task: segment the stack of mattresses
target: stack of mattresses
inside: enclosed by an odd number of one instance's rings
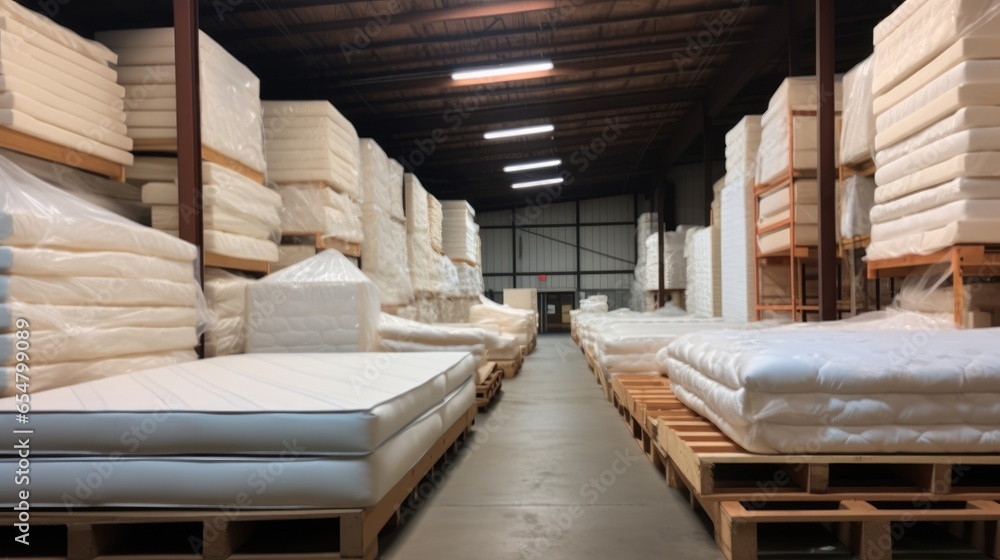
[[[2,371],[7,382],[1,391],[12,394],[24,367],[30,368],[32,395],[46,389],[196,359],[194,349],[198,344],[200,290],[195,274],[196,247],[136,223],[57,189],[0,158],[0,220],[3,245],[0,249],[0,303],[2,322]]]
[[[276,262],[279,258],[281,196],[276,192],[222,165],[204,162],[202,166],[202,202],[205,252],[228,257],[258,261]],[[177,160],[173,158],[139,156],[134,165],[126,170],[128,182],[142,186],[142,202],[151,208],[151,223],[154,228],[174,235],[178,232],[181,213],[193,210],[180,207],[177,183]]]
[[[44,508],[215,508],[233,502],[235,496],[251,496],[239,502],[243,509],[327,509],[366,508],[378,504],[419,462],[451,428],[468,420],[475,403],[475,360],[466,353],[379,354],[259,354],[219,357],[95,381],[85,385],[32,395],[32,426],[48,436],[32,442],[32,505]],[[14,414],[4,421],[8,450],[0,461],[10,469],[17,466]],[[104,471],[113,463],[114,475],[74,492],[88,476]],[[153,414],[156,429],[128,432],[130,426],[146,426]],[[280,476],[261,475],[276,465],[281,465]],[[13,476],[3,490],[17,492]],[[12,397],[0,403],[12,411],[15,404]]]
[[[476,239],[478,235],[478,227],[474,219],[475,213],[471,205],[465,201],[441,201],[443,209],[443,227],[442,250],[451,260],[464,262],[474,265],[478,264],[477,244]]]
[[[873,100],[874,56],[866,59],[844,75],[843,82],[843,114],[840,141],[840,164],[854,167],[874,160],[876,128]]]
[[[363,231],[362,252],[362,269],[377,285],[381,294],[382,304],[388,306],[407,306],[413,301],[413,290],[410,275],[407,243],[403,242],[407,234],[403,204],[404,180],[402,166],[394,160],[389,158],[373,139],[361,139],[362,227]]]
[[[687,264],[687,283],[685,295],[686,309],[693,315],[701,317],[716,317],[721,315],[722,293],[720,263],[721,256],[716,243],[718,226],[712,226],[705,228],[696,228],[688,231],[685,246],[685,256]]]
[[[470,353],[476,361],[478,367],[486,362],[486,331],[471,325],[458,326],[452,325],[431,325],[382,313],[378,327],[379,343],[379,351],[390,352],[461,352]]]
[[[721,193],[720,241],[722,286],[722,314],[727,321],[749,321],[755,318],[756,269],[754,244],[755,232],[755,202],[753,190],[757,155],[761,134],[760,116],[747,115],[726,136],[726,184]]]
[[[642,213],[637,220],[636,239],[636,250],[637,258],[635,270],[635,277],[631,286],[629,308],[635,311],[646,311],[647,301],[646,276],[647,264],[646,243],[648,238],[655,232],[658,225],[657,213]]]
[[[1000,242],[1000,182],[997,178],[1000,158],[1000,6],[990,2],[947,0],[916,2],[910,0],[875,28],[874,83],[876,123],[876,204],[871,213],[871,245],[868,250],[868,258],[879,259],[934,252],[958,244],[990,244]]]
[[[433,249],[431,231],[429,205],[432,198],[424,188],[417,177],[412,174],[406,174],[404,191],[407,211],[406,220],[406,246],[408,255],[410,278],[414,293],[417,298],[432,298],[443,297],[446,290],[440,260],[441,255]]]
[[[686,239],[686,232],[688,228],[676,231],[664,233],[664,258],[660,260],[658,233],[651,234],[646,240],[646,259],[645,282],[644,286],[646,291],[659,290],[659,268],[662,262],[664,277],[664,288],[670,290],[686,289],[687,264],[684,254]]]
[[[660,375],[661,371],[656,359],[657,353],[681,336],[694,332],[727,327],[720,319],[694,317],[690,316],[659,318],[653,320],[609,321],[604,323],[596,341],[594,354],[603,370],[610,374],[636,374],[645,373],[653,375]]]
[[[248,287],[254,283],[254,279],[221,269],[209,267],[205,269],[204,289],[207,302],[211,310],[216,316],[215,320],[205,333],[205,357],[212,357],[246,353],[246,295]]]
[[[472,306],[469,311],[469,323],[476,325],[492,325],[498,327],[501,333],[515,336],[519,345],[526,348],[530,346],[536,335],[536,326],[535,315],[532,311],[517,309],[507,306],[497,304],[484,297],[480,297],[480,303]]]
[[[118,82],[121,62],[116,54],[101,44],[87,40],[10,0],[3,0],[0,4],[0,59],[2,66],[3,94],[0,103],[0,127],[69,149],[78,154],[85,154],[123,165],[132,164],[132,139],[128,136],[123,107],[126,91]]]

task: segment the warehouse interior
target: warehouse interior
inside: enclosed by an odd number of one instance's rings
[[[181,560],[528,558],[837,559],[1000,559],[1000,114],[1000,0],[0,0],[0,354],[3,358],[4,534],[0,555],[7,558]]]

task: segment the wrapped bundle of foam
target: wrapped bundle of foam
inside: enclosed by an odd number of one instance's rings
[[[325,238],[332,238],[353,243],[361,243],[363,236],[361,221],[361,206],[347,195],[338,192],[327,186],[311,184],[278,185],[277,190],[282,200],[281,217],[281,230],[285,235],[311,233],[319,233]]]
[[[451,259],[466,262],[473,264],[478,264],[476,241],[478,234],[478,227],[475,223],[475,211],[467,201],[442,201],[443,215],[443,238],[442,247],[445,254]]]
[[[413,299],[413,290],[411,284],[406,242],[401,242],[406,239],[406,226],[396,221],[383,209],[365,202],[363,206],[363,217],[362,266],[364,273],[374,281],[380,291],[382,305],[408,305]]]
[[[247,288],[247,352],[371,352],[377,344],[377,330],[381,312],[378,287],[336,250],[326,250],[309,259],[255,282]]]
[[[406,221],[406,243],[409,262],[410,277],[415,295],[432,295],[441,294],[442,289],[439,261],[440,255],[434,251],[431,245],[428,205],[430,197],[417,178],[411,174],[405,174],[405,196],[407,212]]]
[[[608,301],[606,295],[599,295],[597,296],[591,296],[585,299],[581,300],[578,311],[582,313],[608,313]]]
[[[118,83],[117,55],[101,44],[87,40],[10,0],[3,0],[0,4],[0,17],[4,18],[0,32],[0,76],[3,80],[4,101],[0,110],[0,126],[36,138],[123,165],[132,164],[132,140],[126,133],[125,114],[122,107],[126,92]]]
[[[866,255],[875,260],[915,254],[930,254],[957,244],[1000,244],[1000,180],[996,178],[1000,162],[1000,92],[1000,4],[962,0],[940,0],[932,2],[906,2],[877,28],[875,52],[876,176],[875,206],[871,210],[871,244]]]
[[[637,260],[635,270],[635,277],[631,286],[630,300],[629,307],[636,311],[645,311],[647,303],[646,292],[646,273],[647,265],[646,242],[648,238],[656,229],[658,225],[657,213],[642,213],[637,221],[636,244]]]
[[[794,233],[789,225],[770,230],[757,236],[761,254],[769,254],[790,250],[793,232],[796,247],[818,246],[818,185],[816,180],[796,180],[794,184],[795,209],[794,214]],[[767,228],[781,222],[787,222],[791,216],[791,189],[787,186],[772,190],[760,198],[759,205],[758,229]]]
[[[204,281],[205,295],[209,306],[217,318],[205,333],[205,357],[211,357],[246,353],[246,296],[247,288],[254,283],[254,279],[217,268],[206,268]]]
[[[269,180],[280,184],[295,183],[317,183],[326,185],[358,201],[360,196],[360,151],[359,138],[353,125],[327,101],[266,101],[262,103],[264,118],[265,150]]]
[[[389,177],[388,191],[390,196],[388,209],[391,216],[400,221],[405,221],[404,204],[404,176],[405,174],[403,166],[396,159],[389,159],[388,170],[388,179]]]
[[[664,281],[665,289],[673,290],[684,289],[686,285],[686,263],[684,252],[686,233],[679,231],[665,232],[664,247],[665,258],[663,259]],[[646,240],[646,259],[645,290],[650,291],[659,289],[659,272],[660,260],[658,250],[658,234],[653,233]]]
[[[817,151],[818,147],[817,120],[815,116],[792,116],[791,111],[816,111],[818,107],[818,98],[816,93],[817,81],[816,77],[787,77],[771,99],[767,110],[761,118],[761,141],[757,157],[756,180],[757,184],[766,184],[776,180],[789,171],[789,164],[795,170],[816,170],[818,160]],[[835,110],[839,113],[841,109],[841,82],[838,78],[835,89]]]
[[[0,154],[22,169],[48,183],[87,201],[138,223],[149,225],[149,209],[141,204],[141,192],[135,185],[114,181],[50,161],[40,159],[5,149],[0,149]]]
[[[842,183],[840,195],[840,233],[843,238],[853,238],[868,235],[871,231],[870,213],[874,205],[874,200],[876,184],[873,178],[853,174]]]
[[[700,317],[716,317],[721,315],[721,284],[719,255],[713,239],[715,226],[688,230],[685,247],[687,266],[686,307],[690,314]]]
[[[36,391],[197,359],[194,348],[198,343],[198,327],[208,322],[203,297],[195,276],[196,247],[144,226],[59,190],[0,157],[0,236],[4,245],[0,249],[0,319],[0,364],[6,384],[0,390],[7,394],[14,393],[20,362],[30,368],[31,388]],[[24,349],[17,331],[30,332],[30,364],[16,354]]]
[[[437,295],[444,297],[459,297],[459,279],[456,265],[447,257],[443,255],[437,255],[438,272],[437,279],[440,290]]]
[[[435,197],[428,193],[428,199],[427,203],[431,249],[440,254],[444,254],[443,245],[443,207],[440,201]]]
[[[278,243],[281,232],[281,196],[276,192],[218,164],[204,162],[202,168],[202,191],[204,233],[204,247],[206,252],[237,258],[271,262],[275,262],[279,259]],[[142,202],[151,207],[151,221],[154,228],[176,235],[180,222],[179,196],[176,181],[176,158],[143,158],[137,158],[140,164],[130,172],[130,180],[138,182],[147,181],[142,187]],[[172,169],[171,179],[161,179]]]
[[[845,165],[855,165],[874,160],[875,144],[875,116],[873,103],[874,57],[869,57],[844,75],[843,84],[844,93],[842,125],[840,143],[840,162]]]
[[[140,149],[145,145],[157,150],[175,149],[177,140],[176,119],[176,81],[173,28],[160,28],[101,32],[97,34],[97,39],[118,53],[118,82],[126,89],[125,108],[127,114],[128,134]],[[199,32],[199,66],[201,109],[201,135],[203,145],[262,174],[266,168],[263,148],[263,130],[259,80],[250,70],[203,32]]]
[[[460,297],[468,297],[472,298],[477,297],[481,294],[483,285],[482,274],[478,267],[474,267],[465,263],[459,263],[455,266],[457,278],[457,295]]]
[[[516,337],[519,345],[527,347],[535,336],[536,328],[535,315],[532,311],[515,309],[508,306],[498,305],[493,302],[485,302],[471,306],[469,313],[469,322],[475,325],[493,325],[499,328],[501,333],[512,335]]]
[[[470,325],[462,327],[429,324],[413,321],[382,313],[378,328],[380,351],[393,352],[467,352],[472,354],[478,363],[484,363],[486,356],[485,331]]]
[[[380,208],[393,218],[401,222],[405,219],[402,208],[404,175],[402,165],[389,158],[382,149],[374,140],[365,138],[360,140],[362,201],[365,206],[372,206]]]
[[[756,158],[761,138],[760,116],[747,115],[726,136],[726,184],[721,193],[720,250],[721,254],[722,298],[722,312],[726,321],[749,321],[755,317],[754,295],[756,291],[755,259],[754,240],[756,231],[754,221],[756,212],[753,191]]]

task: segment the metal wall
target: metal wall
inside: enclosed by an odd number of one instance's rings
[[[669,176],[675,187],[675,197],[674,201],[676,224],[695,225],[709,225],[705,222],[706,216],[706,194],[702,163],[674,166],[670,172]],[[721,162],[713,162],[713,179],[721,178],[725,173],[725,161]]]
[[[530,206],[511,210],[481,213],[476,216],[483,244],[483,267],[486,295],[501,303],[504,288],[535,288],[541,292],[574,291],[579,298],[600,294],[607,295],[612,308],[627,306],[636,258],[635,221],[636,203],[643,207],[646,203],[630,195],[540,206]]]

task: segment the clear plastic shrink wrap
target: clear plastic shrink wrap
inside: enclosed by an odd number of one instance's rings
[[[428,202],[427,202],[431,248],[439,254],[443,254],[443,208],[441,202],[432,195],[428,194]]]
[[[246,310],[247,288],[254,283],[254,279],[217,268],[206,268],[204,284],[205,294],[208,304],[216,316],[216,320],[205,333],[205,356],[210,357],[246,353]]]
[[[422,295],[440,294],[443,290],[438,255],[431,247],[428,205],[430,197],[415,175],[407,174],[405,178],[405,195],[407,211],[406,218],[406,241],[409,263],[410,277],[415,294]]]
[[[876,127],[875,122],[873,85],[874,73],[874,58],[870,57],[845,74],[843,81],[844,98],[840,145],[840,160],[842,164],[858,164],[874,160]]]
[[[205,33],[199,31],[199,73],[201,85],[202,143],[206,146],[256,171],[264,172],[266,166],[263,148],[263,128],[259,78]],[[102,32],[97,34],[97,39],[118,53],[118,82],[126,88],[125,104],[129,136],[137,141],[151,140],[176,141],[176,108],[170,102],[176,99],[176,78],[174,70],[174,28],[152,28]],[[166,100],[161,107],[151,103],[153,99]]]
[[[213,319],[195,277],[194,261],[197,254],[193,246],[77,198],[31,175],[0,157],[0,270],[0,332],[0,353],[5,395],[14,392],[18,362],[29,367],[33,390],[37,391],[194,359],[198,335]],[[17,320],[25,319],[30,336],[30,363],[18,359],[18,331],[26,330]]]
[[[366,208],[363,221],[362,264],[363,272],[374,281],[380,292],[382,305],[407,305],[413,300],[413,289],[411,284],[406,242],[400,242],[406,238],[406,227],[392,219],[388,213],[380,208]]]
[[[335,250],[328,249],[309,259],[253,283],[247,290],[247,352],[362,352],[373,351],[377,345],[381,303],[378,287],[341,254]]]
[[[276,188],[282,199],[281,218],[281,229],[286,235],[290,233],[318,233],[327,238],[334,238],[353,243],[360,243],[363,238],[361,222],[361,209],[359,204],[351,200],[349,196],[336,192],[329,187],[309,184],[294,185],[281,185]]]
[[[841,186],[840,215],[840,232],[842,237],[849,238],[864,236],[870,234],[872,225],[871,226],[870,214],[875,202],[875,193],[876,185],[873,178],[854,175],[847,178]]]
[[[391,211],[392,197],[391,176],[389,158],[374,139],[362,138],[360,142],[361,199],[365,207],[374,206],[387,212]]]

